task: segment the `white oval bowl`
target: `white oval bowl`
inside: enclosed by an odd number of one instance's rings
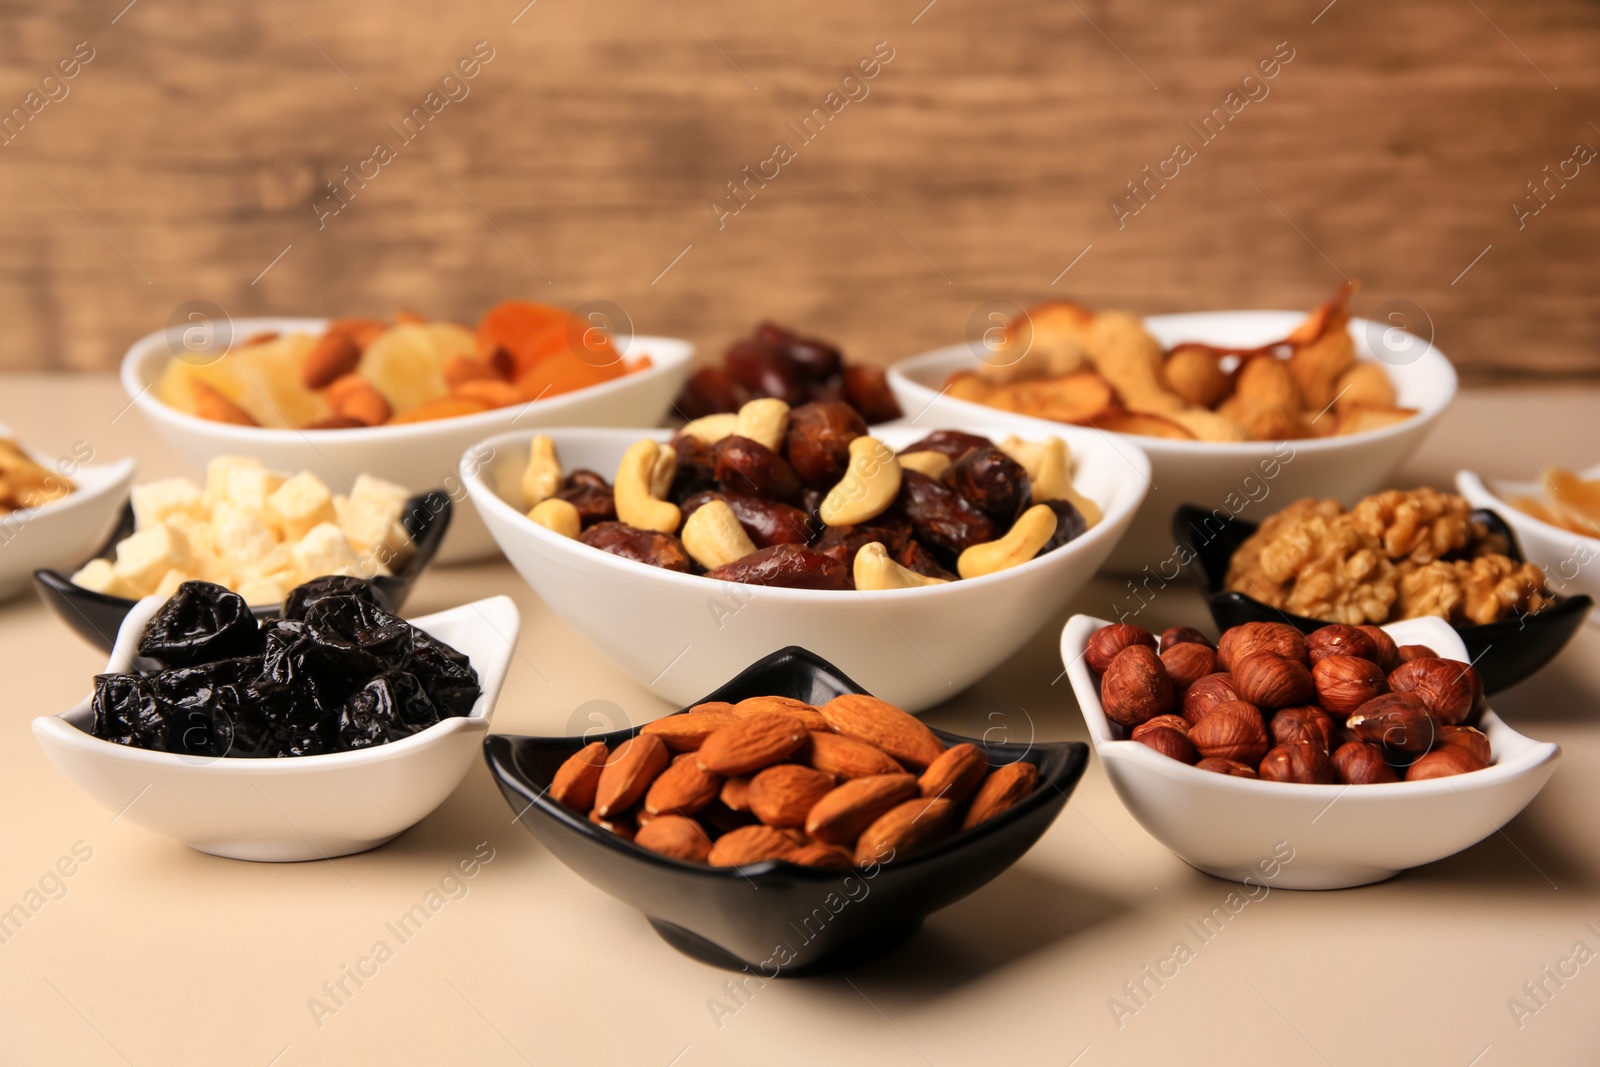
[[[1552,591],[1564,595],[1586,594],[1600,601],[1600,538],[1588,537],[1545,522],[1513,506],[1508,499],[1514,496],[1542,497],[1545,491],[1538,481],[1486,480],[1474,472],[1463,470],[1457,473],[1455,483],[1458,491],[1476,508],[1493,510],[1512,528],[1526,560],[1542,568]],[[1600,478],[1600,464],[1578,474],[1585,479]],[[1587,621],[1592,625],[1600,625],[1600,614],[1591,611]]]
[[[49,568],[71,573],[99,549],[113,530],[128,499],[136,465],[132,457],[105,464],[86,464],[65,475],[76,486],[72,493],[54,503],[0,515],[0,600],[15,596],[30,584],[34,570]],[[56,470],[55,461],[23,445],[26,454],[46,469]],[[0,423],[0,437],[15,437],[7,427]]]
[[[1285,442],[1206,443],[1115,433],[1006,412],[942,394],[945,381],[953,371],[975,369],[980,363],[970,347],[964,343],[905,359],[889,368],[888,379],[902,407],[918,426],[962,428],[969,419],[1004,417],[1022,437],[1056,432],[1076,448],[1081,439],[1099,437],[1118,440],[1120,447],[1142,449],[1149,457],[1153,480],[1143,507],[1106,566],[1119,574],[1158,569],[1178,551],[1170,529],[1175,509],[1182,503],[1224,509],[1255,523],[1300,497],[1337,498],[1347,504],[1382,487],[1402,462],[1418,447],[1455,395],[1457,379],[1449,360],[1432,345],[1406,365],[1385,364],[1402,406],[1418,409],[1418,415],[1399,424],[1349,436]],[[1229,347],[1250,347],[1282,339],[1306,317],[1303,312],[1249,310],[1154,316],[1143,319],[1147,328],[1166,348],[1187,340]],[[1364,319],[1352,319],[1350,329],[1360,360],[1377,361],[1367,336],[1389,328]]]
[[[454,418],[362,429],[308,430],[243,427],[198,418],[166,405],[152,391],[177,347],[181,326],[150,333],[133,344],[121,362],[123,388],[164,439],[200,471],[217,455],[239,454],[255,457],[272,469],[294,472],[309,470],[338,491],[346,491],[356,475],[367,472],[418,493],[444,487],[457,497],[454,479],[458,459],[471,442],[518,427],[655,425],[662,420],[687,376],[694,349],[687,340],[635,335],[627,347],[627,358],[650,354],[651,367],[614,380],[530,403]],[[491,557],[496,550],[479,517],[469,508],[457,508],[437,558],[443,564]],[[262,331],[322,333],[328,320],[319,318],[250,318],[230,321],[234,335],[243,338]]]
[[[1142,826],[1183,860],[1203,872],[1232,881],[1267,882],[1260,865],[1286,843],[1294,855],[1270,879],[1272,888],[1337,889],[1373,883],[1459,852],[1496,832],[1530,803],[1552,775],[1560,747],[1519,735],[1490,710],[1481,720],[1495,761],[1485,770],[1447,778],[1373,785],[1306,785],[1244,779],[1201,770],[1164,755],[1137,741],[1119,740],[1101,705],[1098,683],[1082,656],[1089,637],[1107,621],[1075,614],[1063,630],[1060,652],[1094,747],[1121,801]],[[1444,657],[1466,661],[1466,651],[1455,631],[1442,620],[1430,617],[1403,621],[1383,627],[1400,644],[1427,644]]]
[[[478,755],[515,646],[521,618],[509,597],[497,596],[408,621],[467,655],[478,674],[482,693],[468,716],[449,718],[401,740],[363,750],[311,756],[259,759],[195,757],[118,745],[93,737],[90,699],[59,715],[34,718],[32,730],[51,762],[73,783],[119,817],[206,853],[236,859],[279,862],[330,858],[377,848],[424,818],[452,793]],[[163,600],[147,596],[128,614],[105,670],[109,673],[132,670],[140,634]]]
[[[532,431],[488,439],[497,461],[473,470],[470,451],[463,462],[462,481],[508,559],[553,611],[637,681],[676,706],[696,700],[766,654],[796,644],[837,665],[868,691],[910,711],[920,711],[954,695],[1001,663],[1044,625],[1097,570],[1138,507],[1149,470],[1142,457],[1122,458],[1104,443],[1092,440],[1075,449],[1074,483],[1106,512],[1102,522],[1079,538],[1028,563],[990,576],[917,589],[866,592],[808,590],[741,585],[679,573],[627,560],[554,533],[530,520],[498,495],[498,477],[517,485]],[[549,430],[565,470],[588,468],[612,476],[625,449],[644,436],[668,441],[670,430]],[[876,427],[873,434],[897,450],[926,435],[920,429]]]

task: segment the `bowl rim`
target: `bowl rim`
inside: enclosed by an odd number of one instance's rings
[[[513,424],[529,410],[557,411],[578,401],[606,397],[627,387],[647,383],[688,364],[696,350],[689,340],[661,335],[633,334],[629,348],[649,344],[652,365],[615,379],[518,405],[423,422],[341,429],[320,429],[238,426],[203,419],[167,405],[154,392],[159,372],[155,361],[171,358],[169,340],[181,333],[183,327],[171,326],[146,333],[129,347],[120,363],[119,378],[129,401],[150,417],[165,420],[177,427],[241,445],[281,445],[298,440],[317,445],[333,441],[373,443],[459,431],[482,433]],[[267,317],[231,318],[232,330],[241,337],[265,330],[320,333],[332,319],[312,317]]]
[[[131,480],[137,468],[137,460],[129,455],[103,464],[91,463],[82,465],[76,474],[69,476],[74,483],[74,491],[50,503],[10,511],[0,516],[0,528],[24,523],[30,525],[42,519],[69,514],[103,502],[106,497],[127,494],[131,489]],[[26,454],[37,463],[41,457],[31,448],[18,442]],[[81,480],[86,472],[92,474],[90,487],[82,487]],[[40,465],[48,466],[48,461]]]
[[[533,792],[515,771],[513,753],[519,744],[567,745],[583,739],[605,742],[609,748],[640,733],[646,723],[601,734],[550,737],[497,733],[484,737],[485,756],[493,778],[502,786],[509,785],[528,802],[515,818],[519,823],[535,810],[557,824],[628,858],[667,869],[725,881],[772,875],[809,881],[831,881],[881,864],[840,868],[807,866],[776,858],[735,867],[717,867],[680,860],[646,849],[599,826],[548,797],[548,787]],[[894,863],[892,870],[904,871],[979,839],[968,834],[982,829],[985,835],[1013,822],[1051,801],[1051,789],[1068,800],[1087,769],[1088,744],[1079,740],[988,744],[979,739],[928,727],[948,744],[973,743],[986,752],[1016,753],[1019,760],[1034,750],[1062,755],[1062,767],[1053,778],[1040,773],[1035,790],[1012,807],[970,829],[960,829],[931,848]],[[851,692],[871,695],[836,667],[803,647],[790,645],[762,657],[701,700],[657,718],[682,714],[738,683],[743,676],[778,658],[793,658],[845,685]],[[510,765],[503,770],[498,758],[502,755]]]
[[[499,594],[406,621],[419,628],[460,617],[476,617],[479,624],[504,639],[504,650],[496,649],[485,664],[472,663],[481,680],[488,677],[495,686],[486,685],[467,716],[452,716],[399,740],[363,749],[295,757],[259,758],[196,757],[120,745],[96,737],[74,721],[90,713],[92,694],[65,711],[33,718],[31,728],[41,744],[54,741],[98,758],[151,766],[181,773],[213,776],[284,775],[334,770],[400,759],[443,742],[447,738],[461,732],[487,732],[520,628],[520,614],[510,597]],[[118,673],[132,670],[138,638],[146,622],[165,601],[152,595],[137,602],[119,630],[117,642],[102,673]]]
[[[658,429],[548,427],[509,431],[474,443],[464,455],[458,472],[475,505],[487,516],[491,513],[555,552],[583,551],[578,560],[593,560],[598,566],[624,569],[625,574],[645,574],[668,587],[702,591],[727,584],[706,577],[665,570],[598,550],[539,525],[501,498],[487,471],[474,460],[488,448],[495,456],[524,454],[533,435],[549,436],[560,451],[563,440],[607,443],[625,438],[629,445],[645,436],[665,443],[678,431]],[[756,596],[797,603],[837,604],[846,602],[848,593],[868,602],[960,596],[958,590],[991,587],[1029,575],[1040,575],[1074,560],[1088,548],[1110,537],[1113,547],[1142,503],[1149,484],[1149,462],[1141,455],[1123,457],[1143,478],[1120,480],[1099,524],[1059,548],[1011,568],[977,578],[953,580],[941,585],[889,590],[815,590],[768,586],[741,586]],[[888,430],[892,436],[925,436],[927,431],[909,424],[874,426],[872,434]],[[1094,463],[1110,461],[1096,449]],[[1075,469],[1086,460],[1081,453],[1073,458]],[[499,534],[491,524],[491,532],[499,543]]]
[[[1273,455],[1276,448],[1286,443],[1312,454],[1395,439],[1433,424],[1458,393],[1458,377],[1449,358],[1430,341],[1425,352],[1408,366],[1426,367],[1442,375],[1441,386],[1418,407],[1416,415],[1385,427],[1342,436],[1285,440],[1233,442],[1185,441],[1106,430],[1090,425],[1071,424],[1013,412],[950,396],[910,377],[963,355],[972,359],[971,347],[966,343],[946,346],[903,358],[890,365],[886,372],[892,388],[903,388],[931,404],[936,399],[953,402],[995,418],[1023,419],[1062,427],[1079,435],[1095,434],[1131,441],[1154,456],[1194,456],[1261,459]],[[1168,325],[1174,320],[1205,320],[1243,316],[1270,317],[1289,316],[1302,321],[1307,313],[1269,309],[1235,309],[1142,316],[1145,324]],[[1372,358],[1356,328],[1377,325],[1373,320],[1352,317],[1348,325],[1360,362],[1382,362]],[[1178,343],[1203,342],[1197,336]]]
[[[1217,774],[1165,756],[1136,741],[1115,737],[1100,700],[1098,688],[1083,656],[1090,634],[1111,622],[1086,614],[1074,614],[1063,628],[1060,643],[1061,656],[1096,753],[1107,751],[1115,757],[1129,756],[1138,762],[1146,757],[1132,755],[1135,749],[1143,749],[1150,760],[1141,767],[1185,786],[1233,792],[1243,796],[1334,799],[1353,787],[1347,784],[1316,784],[1282,783]],[[1460,790],[1463,783],[1475,788],[1496,786],[1529,775],[1562,754],[1559,744],[1535,740],[1517,732],[1490,708],[1481,719],[1484,734],[1491,735],[1493,762],[1486,768],[1466,774],[1414,782],[1402,781],[1361,786],[1355,796],[1378,801],[1443,795]],[[1421,637],[1445,658],[1467,661],[1466,648],[1449,624],[1437,618],[1425,617],[1383,625],[1383,629],[1397,637]],[[1501,750],[1509,742],[1511,752]]]
[[[1515,485],[1535,486],[1538,482],[1520,482],[1498,479],[1487,479],[1470,469],[1458,469],[1454,481],[1458,492],[1471,501],[1475,494],[1498,503],[1502,508],[1483,510],[1493,510],[1505,524],[1513,528],[1524,525],[1533,531],[1553,539],[1562,540],[1573,539],[1600,547],[1600,536],[1587,535],[1553,525],[1517,507],[1503,495],[1502,490]],[[1600,478],[1600,463],[1577,474],[1584,479]],[[1509,518],[1501,509],[1510,513]]]

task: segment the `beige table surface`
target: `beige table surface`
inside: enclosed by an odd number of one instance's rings
[[[1523,733],[1561,743],[1565,753],[1550,786],[1503,832],[1458,855],[1376,886],[1330,893],[1270,891],[1202,946],[1184,925],[1220,905],[1233,886],[1193,871],[1143,831],[1119,803],[1096,761],[1053,828],[1017,866],[969,898],[933,916],[912,940],[882,960],[842,976],[775,982],[736,1002],[723,989],[728,975],[672,951],[638,915],[573,875],[516,825],[481,761],[439,810],[384,849],[331,862],[253,864],[209,857],[119,820],[73,789],[48,763],[29,733],[30,718],[74,704],[103,660],[27,595],[0,607],[0,651],[6,695],[0,738],[0,911],[19,901],[64,854],[93,853],[0,952],[0,1063],[273,1065],[398,1063],[699,1065],[836,1063],[1101,1065],[1150,1063],[1507,1065],[1600,1063],[1600,962],[1564,963],[1580,941],[1600,953],[1600,628],[1590,626],[1541,676],[1497,697],[1495,707]],[[493,722],[501,732],[559,733],[597,707],[645,721],[668,708],[611,669],[500,563],[429,572],[407,608],[417,614],[508,591],[524,613],[519,652]],[[1521,476],[1534,464],[1591,464],[1600,450],[1600,391],[1569,387],[1471,393],[1457,401],[1399,483],[1448,485],[1456,466]],[[47,453],[87,440],[101,459],[136,454],[143,477],[182,472],[109,379],[11,378],[0,381],[0,418]],[[991,676],[928,716],[936,725],[974,734],[1001,723],[1044,740],[1087,738],[1054,652],[1062,616]],[[334,1014],[316,1019],[307,1003],[480,844],[491,861]],[[1107,1003],[1183,939],[1196,956],[1119,1027]],[[1151,625],[1210,624],[1197,597],[1171,594],[1151,606]],[[1070,610],[1105,613],[1120,584],[1101,578],[1077,596]],[[1507,1001],[1543,979],[1551,995],[1517,1020]],[[1543,968],[1578,968],[1559,988]]]

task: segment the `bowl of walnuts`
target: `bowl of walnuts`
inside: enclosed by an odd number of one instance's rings
[[[1552,775],[1560,748],[1519,735],[1489,709],[1458,633],[1440,618],[1416,618],[1381,627],[1332,624],[1306,634],[1283,622],[1255,622],[1226,629],[1216,645],[1193,628],[1176,627],[1158,637],[1137,626],[1077,615],[1062,632],[1062,656],[1096,750],[1123,804],[1150,833],[1197,870],[1236,881],[1259,876],[1261,857],[1293,851],[1273,884],[1289,888],[1332,889],[1368,884],[1456,853],[1491,835],[1528,805]]]

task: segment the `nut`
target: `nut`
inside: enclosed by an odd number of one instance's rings
[[[1214,650],[1207,645],[1189,642],[1175,644],[1161,652],[1160,658],[1177,690],[1182,691],[1200,679],[1216,671],[1216,658]]]
[[[1336,770],[1330,761],[1325,747],[1313,742],[1296,742],[1279,745],[1268,752],[1259,765],[1259,778],[1270,781],[1306,784],[1334,784],[1337,780]]]
[[[863,741],[830,732],[811,731],[808,754],[811,767],[832,775],[841,781],[872,776],[904,773],[904,768],[884,751]]]
[[[552,779],[548,794],[553,800],[579,812],[587,813],[593,808],[596,791],[601,775],[610,753],[603,742],[594,742],[583,747],[563,762]]]
[[[1054,500],[1063,500],[1072,503],[1084,518],[1086,528],[1092,528],[1103,520],[1103,512],[1097,503],[1077,491],[1072,483],[1070,453],[1061,437],[1051,436],[1040,442],[1028,442],[1012,435],[999,445],[1000,449],[1021,465],[1028,475],[1032,488],[1032,499],[1037,503]]]
[[[924,723],[903,710],[876,698],[862,694],[844,694],[829,701],[819,709],[832,731],[878,747],[906,767],[919,771],[926,769],[947,747]]]
[[[1123,623],[1115,623],[1102,627],[1093,633],[1086,644],[1084,655],[1086,663],[1095,673],[1103,675],[1116,655],[1129,645],[1142,644],[1153,649],[1157,647],[1155,638],[1147,631],[1140,627]]]
[[[1219,668],[1231,672],[1237,662],[1252,654],[1267,652],[1304,664],[1309,662],[1305,638],[1293,627],[1283,623],[1263,622],[1253,622],[1230,628],[1222,634],[1217,647]]]
[[[989,575],[1032,560],[1055,532],[1058,520],[1054,510],[1043,504],[1036,504],[1022,513],[1007,533],[997,540],[974,545],[964,550],[957,559],[957,570],[962,578],[967,579]]]
[[[351,373],[338,378],[327,387],[324,397],[337,415],[356,420],[367,426],[381,425],[391,418],[393,411],[388,401],[373,385],[360,375]]]
[[[622,742],[607,760],[597,784],[594,813],[601,818],[626,811],[641,799],[654,779],[666,768],[669,758],[667,748],[659,737],[641,734]]]
[[[1161,725],[1151,729],[1141,726],[1133,740],[1178,761],[1189,764],[1194,763],[1197,757],[1196,751],[1193,745],[1184,733],[1169,726]]]
[[[709,415],[690,421],[678,431],[680,435],[698,438],[708,444],[714,445],[721,440],[738,432],[739,415],[734,413]]]
[[[531,440],[529,458],[520,483],[524,508],[531,509],[557,494],[563,486],[563,474],[553,440],[547,435],[537,435]]]
[[[666,716],[645,725],[640,734],[659,736],[672,752],[693,751],[699,749],[707,737],[716,731],[740,721],[731,711],[731,705],[722,704],[720,708],[714,705],[700,705],[684,713]]]
[[[672,814],[692,816],[718,797],[724,784],[723,777],[699,767],[695,754],[687,752],[678,756],[652,783],[644,798],[644,811],[652,815]]]
[[[889,558],[886,548],[881,542],[870,542],[857,552],[853,565],[853,576],[856,589],[866,591],[918,588],[943,584],[948,584],[948,580],[922,575]]]
[[[204,382],[194,380],[189,383],[196,416],[212,421],[248,426],[259,425],[254,417],[218,390]]]
[[[1256,771],[1246,764],[1233,760],[1216,757],[1209,757],[1198,761],[1195,765],[1197,769],[1233,776],[1253,779],[1258,778]]]
[[[1240,657],[1236,647],[1231,671],[1235,685],[1242,699],[1264,709],[1272,709],[1305,703],[1311,700],[1316,691],[1311,674],[1302,663],[1270,652],[1257,652]]]
[[[957,809],[955,803],[945,798],[919,798],[901,803],[883,814],[862,832],[856,844],[854,858],[856,866],[867,866],[874,863],[885,863],[906,858],[949,836],[956,828]]]
[[[1467,748],[1485,767],[1492,761],[1491,745],[1486,735],[1476,728],[1458,725],[1446,725],[1440,729],[1439,746],[1458,746]]]
[[[581,517],[575,505],[566,500],[552,497],[537,504],[528,513],[528,519],[556,533],[569,538],[576,539],[580,537],[582,530]]]
[[[1426,752],[1437,739],[1439,724],[1419,697],[1410,692],[1391,692],[1368,701],[1346,719],[1345,727],[1359,739],[1414,753]]]
[[[944,453],[929,450],[901,453],[898,460],[903,470],[913,470],[935,479],[940,479],[953,463],[952,458]]]
[[[780,831],[762,824],[757,824],[736,829],[724,834],[714,842],[709,854],[710,865],[714,867],[737,867],[769,860],[790,858],[799,848],[793,840]]]
[[[860,525],[882,514],[893,503],[900,490],[901,468],[893,450],[881,441],[868,435],[852,439],[849,445],[849,463],[844,475],[822,501],[817,514],[827,526]]]
[[[710,734],[697,750],[697,761],[700,767],[724,775],[749,774],[778,762],[791,754],[803,744],[809,735],[800,719],[788,715],[764,714],[743,718]]]
[[[730,810],[736,812],[749,812],[749,789],[752,779],[751,775],[738,775],[727,778],[719,795],[720,802]]]
[[[807,815],[804,829],[809,836],[825,843],[844,846],[850,845],[877,818],[897,805],[918,796],[917,779],[909,773],[864,777],[842,783],[816,802]]]
[[[1440,658],[1422,657],[1403,662],[1389,674],[1388,684],[1394,691],[1415,693],[1442,724],[1455,725],[1465,722],[1473,708],[1476,687],[1468,672],[1476,673],[1470,665]]]
[[[762,398],[750,401],[743,405],[737,413],[734,434],[753,440],[776,452],[784,443],[788,426],[790,406],[781,399]]]
[[[1373,639],[1360,628],[1338,624],[1329,624],[1305,636],[1310,662],[1313,667],[1320,659],[1337,655],[1356,657],[1377,663],[1379,659],[1378,649]]]
[[[670,534],[677,530],[681,513],[677,506],[665,500],[676,469],[676,451],[650,439],[643,439],[630,446],[620,462],[613,486],[613,496],[617,515],[620,522],[638,529]]]
[[[731,713],[740,718],[752,715],[778,713],[792,716],[799,719],[808,731],[820,731],[828,729],[827,722],[816,707],[803,701],[787,697],[766,695],[745,698],[731,707]]]
[[[1449,745],[1440,747],[1419,757],[1407,770],[1405,777],[1407,781],[1417,781],[1456,775],[1484,769],[1487,765],[1469,748],[1459,745]]]
[[[695,510],[684,523],[680,538],[688,554],[708,570],[714,570],[754,553],[756,547],[728,504],[721,500],[711,500]]]
[[[943,797],[958,805],[964,803],[979,787],[989,772],[989,764],[984,751],[969,742],[949,748],[925,769],[918,782],[920,794],[925,797]]]
[[[1133,728],[1130,736],[1132,740],[1141,740],[1141,735],[1146,732],[1163,727],[1175,729],[1186,736],[1190,728],[1190,724],[1180,716],[1168,713],[1156,716]]]
[[[1337,747],[1330,759],[1340,782],[1351,785],[1377,784],[1397,782],[1399,778],[1393,767],[1385,760],[1381,747],[1367,742],[1354,740]]]
[[[331,328],[313,344],[301,367],[301,380],[307,389],[320,390],[339,378],[354,371],[361,360],[362,350],[347,330]]]
[[[1191,727],[1188,738],[1202,757],[1234,760],[1252,767],[1258,764],[1270,747],[1268,735],[1260,710],[1254,705],[1242,700],[1219,703],[1212,707],[1199,722]]]
[[[1343,654],[1329,654],[1316,661],[1312,673],[1317,700],[1328,713],[1342,718],[1357,710],[1363,704],[1386,691],[1388,686],[1381,668],[1371,660]]]
[[[1303,742],[1317,744],[1325,754],[1331,750],[1334,725],[1328,714],[1318,707],[1308,705],[1281,709],[1274,714],[1268,724],[1274,746]]]
[[[1231,674],[1218,673],[1203,677],[1191,685],[1183,694],[1181,712],[1183,718],[1192,725],[1200,721],[1209,710],[1217,704],[1241,699]]]
[[[1189,643],[1201,645],[1209,649],[1215,650],[1214,644],[1200,631],[1194,628],[1185,626],[1178,626],[1170,628],[1163,632],[1160,638],[1158,651],[1165,652],[1175,645]]]
[[[1419,658],[1439,658],[1437,653],[1429,646],[1417,644],[1398,646],[1396,650],[1397,665]]]
[[[1374,660],[1386,673],[1393,670],[1399,664],[1398,647],[1392,637],[1378,626],[1370,625],[1363,625],[1356,627],[1372,641],[1375,652]]]
[[[1038,777],[1037,767],[1030,762],[1020,759],[993,771],[980,787],[962,823],[962,829],[969,829],[998,815],[1014,806],[1034,791]]]
[[[811,842],[801,846],[786,858],[789,862],[805,866],[833,868],[847,868],[853,864],[853,854],[845,849],[816,842]]]
[[[1171,711],[1174,700],[1174,688],[1163,664],[1151,647],[1137,643],[1123,649],[1110,664],[1101,680],[1101,700],[1107,717],[1126,727],[1134,727],[1157,715]]]
[[[712,847],[711,839],[697,821],[681,816],[665,815],[652,818],[641,826],[634,838],[635,843],[656,853],[689,862],[706,863]]]
[[[781,764],[767,768],[754,776],[750,783],[747,796],[749,810],[768,825],[778,828],[792,828],[804,826],[807,815],[817,802],[835,787],[833,776],[814,769],[793,764]]]

